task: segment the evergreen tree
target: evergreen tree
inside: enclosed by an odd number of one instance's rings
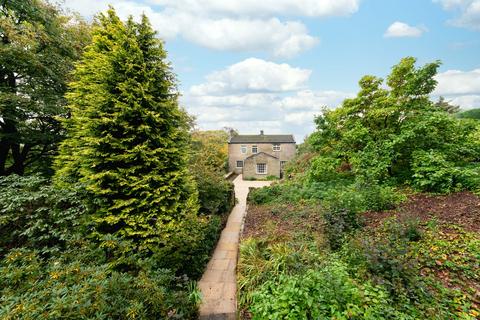
[[[147,18],[143,15],[141,23],[135,23],[131,18],[124,24],[111,7],[108,12],[99,16],[98,26],[93,30],[93,40],[74,72],[74,81],[67,96],[72,117],[65,122],[68,138],[60,145],[60,152],[56,162],[56,182],[66,187],[81,182],[94,197],[98,207],[94,216],[95,230],[94,235],[107,247],[116,246],[117,242],[110,239],[128,240],[129,246],[115,252],[117,257],[128,257],[133,251],[149,254],[175,250],[175,246],[180,247],[175,241],[189,241],[194,234],[199,222],[197,218],[198,205],[196,188],[188,172],[187,148],[189,144],[188,117],[178,106],[175,77],[166,61],[166,54],[161,41],[156,38]]]

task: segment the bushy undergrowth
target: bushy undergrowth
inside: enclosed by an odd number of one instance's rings
[[[186,280],[176,277],[171,271],[162,269],[154,270],[147,268],[134,273],[112,271],[107,263],[103,262],[102,252],[89,247],[88,257],[83,250],[74,250],[47,261],[43,260],[37,251],[18,249],[10,251],[0,263],[0,303],[0,319],[144,319],[194,319],[196,314],[196,303],[193,292],[189,293],[189,287]]]
[[[476,319],[478,308],[471,304],[473,296],[466,297],[464,292],[443,286],[432,274],[421,274],[420,270],[431,263],[436,266],[439,258],[445,251],[437,249],[434,255],[430,256],[423,250],[432,244],[431,239],[426,239],[417,222],[413,221],[400,222],[391,219],[382,227],[372,232],[358,232],[343,243],[339,251],[334,253],[327,250],[317,242],[293,235],[294,242],[274,241],[265,241],[261,239],[249,239],[242,244],[239,267],[240,306],[249,313],[253,319],[446,319]],[[475,261],[465,258],[457,266],[462,266],[466,274],[475,277]],[[464,253],[457,254],[458,259],[468,253],[474,255],[473,242],[466,245]]]
[[[57,319],[61,317],[71,319],[164,319],[168,318],[195,319],[199,295],[190,284],[191,279],[196,279],[201,275],[218,238],[223,219],[218,215],[203,216],[198,224],[189,228],[187,224],[172,238],[168,246],[148,257],[132,254],[128,248],[135,245],[131,240],[112,237],[103,239],[101,245],[84,235],[90,233],[88,220],[91,201],[81,188],[66,191],[53,186],[44,178],[37,176],[8,176],[0,179],[0,254],[2,258],[0,264],[0,319]]]
[[[54,188],[46,179],[39,176],[31,176],[26,178],[13,175],[0,179],[0,257],[11,249],[23,247],[37,250],[42,254],[57,253],[65,249],[68,241],[73,239],[80,234],[87,208],[82,200],[84,196],[80,190],[66,190]]]
[[[285,246],[284,240],[266,236],[271,241],[266,245],[260,245],[264,239],[249,240],[242,245],[239,271],[242,307],[250,312],[253,319],[475,319],[479,317],[478,296],[471,287],[478,288],[478,249],[478,236],[455,233],[451,239],[441,233],[433,236],[433,231],[415,221],[388,220],[385,225],[364,226],[361,216],[366,211],[376,212],[393,209],[406,199],[405,193],[414,191],[438,193],[447,193],[465,190],[478,191],[480,187],[479,171],[480,151],[480,127],[478,121],[457,119],[447,112],[451,106],[432,103],[429,96],[436,86],[435,76],[439,61],[416,68],[414,58],[408,57],[392,68],[391,74],[385,80],[372,76],[365,76],[359,81],[360,91],[356,97],[345,100],[339,108],[325,111],[315,119],[317,129],[299,149],[300,153],[286,168],[288,179],[268,187],[251,191],[249,202],[257,205],[286,204],[285,209],[294,212],[297,204],[307,203],[319,208],[317,221],[323,225],[322,234],[302,235],[295,233],[283,237],[294,241],[287,246],[310,248],[309,250],[283,251],[284,257],[268,255],[270,248]],[[317,259],[305,259],[301,268],[289,266],[271,272],[266,266],[289,260],[294,255],[296,261],[302,261],[298,254],[310,257],[313,252]],[[299,215],[290,219],[302,219]]]

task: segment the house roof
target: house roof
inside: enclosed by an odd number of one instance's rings
[[[280,159],[279,158],[270,154],[263,152],[258,152],[260,153],[253,154],[245,158],[245,160],[248,159],[252,158],[257,157],[257,156],[262,154],[276,159]]]
[[[230,144],[253,143],[295,143],[295,140],[292,134],[284,135],[270,135],[260,134],[258,135],[235,135],[231,137],[229,142]]]

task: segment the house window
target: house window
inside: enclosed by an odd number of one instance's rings
[[[265,163],[257,163],[256,166],[256,174],[267,174],[267,164]]]
[[[280,161],[280,164],[282,170],[285,166],[287,162],[288,161]]]
[[[241,145],[241,152],[242,154],[246,154],[247,152],[247,146],[245,145]]]
[[[280,144],[273,144],[273,151],[280,151],[281,149]]]
[[[253,145],[252,148],[252,153],[254,154],[258,153],[258,147],[255,145]]]
[[[239,168],[243,168],[243,164],[244,164],[242,160],[237,160],[236,163],[236,167]]]

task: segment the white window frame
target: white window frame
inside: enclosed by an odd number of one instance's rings
[[[252,145],[252,154],[257,154],[258,152],[258,146],[256,145]],[[255,152],[254,150],[255,148]]]
[[[244,161],[242,160],[236,160],[236,168],[243,168],[244,166]],[[241,163],[241,166],[238,166],[239,163]]]
[[[267,163],[257,163],[256,166],[256,174],[263,175],[267,175],[268,173],[268,167]],[[259,170],[259,166],[262,165],[264,165],[265,169],[264,172],[260,172]]]
[[[240,150],[242,154],[246,154],[247,152],[247,145],[241,145],[241,149],[240,147],[241,150]]]
[[[281,151],[281,145],[279,144],[273,144],[272,146],[272,150],[275,152],[277,152]]]

